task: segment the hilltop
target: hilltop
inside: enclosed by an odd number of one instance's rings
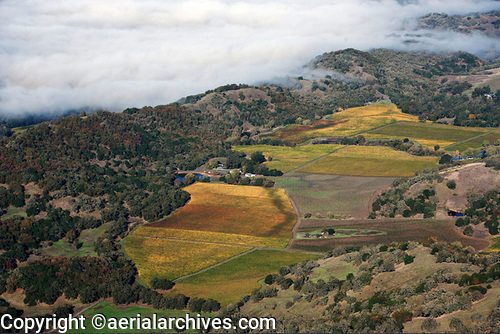
[[[500,10],[487,13],[476,13],[466,16],[452,15],[448,15],[444,13],[432,13],[422,17],[417,21],[420,28],[435,30],[449,30],[469,34],[475,32],[479,32],[494,37],[500,37],[500,33],[499,29],[500,25]]]

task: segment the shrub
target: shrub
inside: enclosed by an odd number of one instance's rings
[[[468,226],[464,229],[463,234],[467,236],[472,236],[474,232],[473,228],[471,226]]]
[[[404,257],[404,264],[406,265],[412,263],[414,260],[414,256],[406,255]]]
[[[443,154],[439,160],[439,164],[451,164],[453,160],[452,156],[448,154],[444,154],[444,156]]]
[[[151,287],[154,289],[168,290],[172,288],[175,284],[173,281],[166,279],[162,279],[154,277],[150,282]]]
[[[468,225],[470,222],[471,221],[467,222],[467,220],[461,217],[456,220],[455,225],[458,227],[462,227]]]
[[[402,324],[406,322],[408,322],[412,320],[413,314],[410,312],[404,309],[400,309],[400,310],[394,312],[392,316],[395,321]]]
[[[469,287],[469,291],[479,291],[482,295],[483,293],[483,295],[487,293],[487,288],[480,286],[471,286],[473,287]]]
[[[464,325],[461,319],[455,317],[453,318],[452,318],[449,324],[449,327],[457,331],[463,331],[464,327]]]
[[[438,322],[433,318],[425,318],[421,325],[421,329],[424,331],[432,332],[438,326]]]
[[[453,189],[452,190],[456,188],[456,182],[453,180],[449,180],[450,181],[447,181],[446,185],[449,189]]]
[[[205,299],[200,298],[196,297],[192,297],[194,298],[190,298],[187,306],[190,311],[193,312],[201,312],[204,302],[205,304]]]
[[[288,278],[286,278],[286,279],[282,281],[280,285],[283,290],[286,290],[287,289],[294,283],[292,279]]]

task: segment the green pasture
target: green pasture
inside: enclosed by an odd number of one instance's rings
[[[293,252],[269,250],[256,250],[215,267],[209,269],[196,275],[189,277],[178,282],[171,291],[171,294],[181,293],[191,297],[212,298],[219,301],[223,307],[231,303],[237,303],[243,295],[249,294],[255,289],[260,287],[258,281],[262,279],[267,275],[273,273],[277,273],[281,267],[320,257],[319,255]]]

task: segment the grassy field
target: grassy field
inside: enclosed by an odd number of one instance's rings
[[[153,277],[175,279],[185,275],[191,274],[205,268],[228,259],[251,249],[250,247],[223,245],[199,242],[160,239],[141,237],[132,235],[126,238],[123,243],[124,249],[127,255],[136,264],[139,274],[139,278],[148,285]]]
[[[148,226],[157,227],[238,234],[260,237],[283,238],[289,239],[293,236],[291,231],[296,221],[295,213],[284,190],[280,189],[220,184],[198,183],[185,188],[191,195],[191,201],[184,207],[165,219]]]
[[[498,75],[492,75],[489,80],[477,86],[481,88],[489,85],[492,93],[495,94],[497,90],[500,90],[500,75],[496,74]],[[477,87],[472,87],[475,88]]]
[[[202,231],[152,227],[145,225],[137,228],[134,232],[134,236],[141,236],[161,238],[182,240],[195,241],[208,241],[214,243],[244,245],[258,247],[283,248],[287,246],[289,239],[285,238],[258,237],[246,235]]]
[[[29,125],[27,126],[23,126],[10,129],[12,130],[12,131],[15,135],[20,134],[24,132],[28,129],[34,126],[35,125]]]
[[[264,278],[268,274],[278,272],[280,267],[304,261],[310,259],[317,259],[319,255],[281,251],[263,250],[258,250],[234,259],[228,262],[196,275],[189,277],[178,282],[171,291],[172,294],[181,293],[194,297],[211,298],[218,300],[223,307],[231,303],[237,303],[243,295],[249,294],[255,289],[260,287],[258,281]]]
[[[322,279],[327,282],[332,276],[340,280],[345,280],[347,275],[352,272],[355,276],[359,269],[359,268],[350,263],[343,261],[341,257],[330,257],[330,258],[318,260],[319,267],[314,268],[310,276],[311,281],[316,282],[320,279]]]
[[[400,121],[405,121],[418,122],[418,117],[402,113],[394,104],[388,103],[376,103],[371,105],[363,107],[352,108],[333,114],[326,120],[322,120],[312,121],[312,125],[291,125],[272,134],[270,136],[290,142],[295,143],[301,143],[313,138],[326,137],[352,136],[369,130]]]
[[[107,328],[107,327],[101,330],[96,330],[92,325],[91,318],[96,314],[103,314],[107,319],[114,318],[136,318],[140,314],[142,319],[147,318],[152,318],[154,314],[157,314],[158,318],[163,317],[167,318],[172,317],[182,317],[191,312],[174,310],[156,310],[149,307],[133,305],[129,306],[121,306],[111,305],[107,302],[101,302],[82,314],[85,316],[85,330],[68,330],[68,333],[151,333],[154,329],[146,330],[139,330],[135,329],[125,330],[121,329],[115,330]],[[153,332],[162,333],[177,333],[176,329],[162,331],[162,330],[157,329]],[[215,316],[215,314],[205,313],[200,314],[205,317],[210,317]]]
[[[297,207],[301,216],[308,212],[314,216],[319,213],[323,217],[327,217],[328,211],[331,211],[335,217],[345,217],[366,218],[370,212],[370,202],[372,195],[382,189],[389,187],[395,178],[365,177],[316,174],[294,173],[289,175],[280,177],[275,179],[277,186],[287,189],[289,195]]]
[[[394,242],[417,241],[421,242],[424,239],[430,237],[437,237],[439,240],[448,242],[459,241],[466,246],[471,246],[479,250],[484,249],[488,247],[488,241],[465,236],[456,229],[453,220],[436,220],[432,219],[414,220],[391,220],[387,221],[377,220],[371,220],[357,221],[353,220],[339,221],[312,219],[307,219],[302,222],[299,228],[298,232],[306,232],[316,230],[320,227],[324,227],[343,228],[365,230],[373,230],[385,232],[385,236],[380,234],[367,236],[358,236],[345,238],[327,239],[294,240],[291,248],[310,251],[325,251],[337,246],[353,247],[374,244],[384,244]]]
[[[41,249],[41,253],[45,256],[63,256],[67,257],[76,256],[97,256],[97,255],[94,249],[94,243],[97,239],[107,228],[109,224],[105,224],[100,226],[99,228],[83,230],[78,239],[84,244],[81,248],[77,249],[74,245],[69,244],[64,238],[56,242],[51,246],[47,248]]]
[[[24,208],[20,208],[12,207],[12,206],[8,208],[7,213],[0,217],[0,219],[4,219],[5,220],[10,219],[17,216],[21,217],[26,218],[27,216],[26,212]]]
[[[489,142],[489,144],[493,144],[500,140],[500,131],[496,130],[498,131],[493,131],[489,133],[485,133],[485,134],[479,137],[463,142],[451,145],[445,148],[446,150],[453,151],[457,150],[462,152],[469,148],[477,148],[482,147],[485,141]]]
[[[437,145],[443,148],[444,147],[471,138],[481,135],[492,130],[485,128],[473,128],[457,127],[449,125],[426,123],[404,122],[399,122],[394,124],[367,132],[363,136],[368,139],[403,139],[407,138],[412,141],[416,141],[423,146],[430,147]]]
[[[500,252],[500,237],[496,236],[498,237],[494,237],[491,239],[493,243],[489,248],[484,251],[484,253],[487,253]]]
[[[395,177],[407,177],[412,176],[418,171],[422,171],[425,167],[432,168],[437,166],[437,157],[423,157],[413,156],[387,147],[375,146],[349,146],[298,170],[299,172],[308,173],[330,174],[343,175],[368,176]]]
[[[265,162],[265,165],[270,169],[276,169],[286,173],[322,156],[326,155],[335,151],[344,146],[327,144],[325,145],[308,145],[293,147],[274,146],[266,145],[236,146],[232,148],[232,150],[245,152],[245,154],[250,155],[255,152],[262,152],[266,158],[270,156],[272,157],[272,161]]]

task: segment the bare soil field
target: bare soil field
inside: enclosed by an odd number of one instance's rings
[[[397,220],[399,219],[387,220],[359,220],[343,221],[312,219],[307,219],[302,221],[298,229],[300,231],[316,230],[319,227],[348,228],[363,230],[374,230],[386,232],[386,235],[376,234],[368,236],[357,236],[346,238],[299,240],[294,240],[291,245],[292,249],[297,249],[311,251],[326,251],[337,246],[352,247],[374,244],[384,244],[394,242],[416,241],[420,242],[426,238],[431,237],[436,237],[441,241],[445,241],[450,242],[457,241],[461,242],[463,246],[471,246],[478,250],[483,250],[489,247],[490,243],[488,240],[478,239],[472,237],[464,236],[454,224],[454,220],[417,219]]]
[[[239,234],[261,237],[282,238],[289,239],[292,235],[291,231],[296,222],[295,213],[283,189],[204,183],[196,183],[184,189],[191,194],[191,199],[188,204],[164,219],[146,226],[151,227],[166,228]]]

